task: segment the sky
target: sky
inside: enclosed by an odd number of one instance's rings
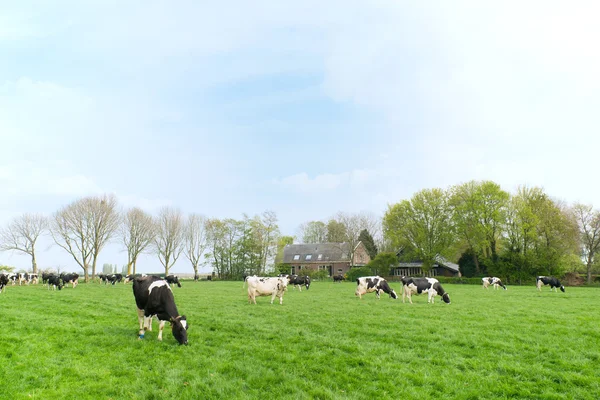
[[[368,212],[381,217],[388,207],[426,188],[443,188],[473,180],[492,180],[513,194],[519,185],[540,186],[551,196],[568,203],[581,202],[600,207],[600,185],[594,184],[600,136],[600,54],[598,50],[600,4],[594,1],[414,2],[392,0],[270,1],[86,1],[0,1],[0,225],[26,213],[54,214],[58,209],[84,196],[115,193],[123,209],[136,206],[154,214],[164,205],[213,218],[236,218],[274,210],[282,235],[296,235],[301,222],[327,219],[338,212]],[[38,247],[38,266],[82,272],[72,258],[45,236]],[[126,264],[127,256],[117,241],[101,251],[98,263]],[[0,263],[30,270],[30,258],[13,252],[0,253]],[[138,272],[162,271],[156,255],[143,255],[138,262]],[[190,264],[182,256],[171,271],[192,272]]]

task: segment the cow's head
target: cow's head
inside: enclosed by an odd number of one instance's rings
[[[563,285],[562,286],[561,284],[560,289],[563,293],[564,291],[565,293],[565,289]]]
[[[185,314],[184,316],[179,316],[171,320],[171,325],[173,336],[177,340],[179,344],[187,345],[188,343],[187,332],[188,326]]]
[[[450,304],[451,302],[450,303],[450,298],[448,294],[449,293],[445,293],[442,295],[442,299],[445,303]]]
[[[390,292],[390,296],[394,299],[398,299],[398,297],[395,291],[392,289]]]

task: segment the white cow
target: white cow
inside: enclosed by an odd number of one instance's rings
[[[275,297],[279,297],[281,305],[283,301],[283,295],[286,289],[287,289],[288,279],[284,277],[266,277],[250,276],[245,279],[248,286],[248,302],[256,304],[256,296],[271,296],[271,304],[273,304]]]

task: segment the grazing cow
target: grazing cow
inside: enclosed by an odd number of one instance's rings
[[[333,276],[333,281],[334,283],[337,282],[341,283],[344,279],[344,276],[340,274],[341,275],[337,275]]]
[[[62,280],[65,287],[70,283],[71,283],[73,288],[77,287],[79,275],[76,273],[62,273],[61,272],[60,277]]]
[[[168,275],[167,277],[166,275],[166,280],[171,286],[171,287],[175,284],[177,284],[178,287],[181,287],[181,284],[177,275]]]
[[[38,274],[30,273],[32,274],[27,274],[28,285],[29,283],[34,284],[38,284],[39,282],[39,276]]]
[[[115,285],[115,283],[118,283],[122,281],[123,279],[123,275],[121,274],[110,274],[112,275],[107,275],[107,277],[106,278],[108,283],[111,283],[111,285]]]
[[[367,293],[375,292],[378,300],[380,296],[381,291],[387,293],[394,299],[398,299],[396,292],[390,287],[388,283],[385,279],[378,276],[370,276],[366,277],[360,277],[356,279],[357,287],[355,292],[355,296],[359,296],[361,300],[363,295]]]
[[[505,290],[507,290],[506,286],[505,286],[499,278],[495,277],[483,277],[482,280],[483,288],[487,290],[490,285],[493,285],[494,289],[498,289],[499,286],[503,288]]]
[[[106,274],[100,273],[101,274],[97,274],[97,276],[100,280],[100,282],[104,282],[106,285],[106,279],[107,281],[106,276],[107,278]]]
[[[283,295],[287,287],[288,281],[285,277],[266,277],[250,276],[245,279],[248,286],[248,302],[256,304],[256,296],[271,296],[271,304],[273,304],[275,297],[279,297],[281,306],[283,301]]]
[[[9,273],[7,276],[7,277],[9,281],[14,286],[16,283],[18,279],[18,275],[15,273]]]
[[[61,283],[61,279],[59,276],[55,275],[48,275],[47,278],[48,290],[50,290],[50,286],[52,286],[54,291],[58,286],[58,290],[61,290],[63,286]]]
[[[450,304],[450,298],[448,293],[444,291],[438,280],[434,278],[418,278],[402,277],[403,287],[403,302],[405,302],[405,297],[408,297],[410,303],[413,304],[411,297],[413,293],[419,295],[424,292],[427,292],[428,296],[428,303],[434,303],[434,299],[436,295],[439,295],[445,303]]]
[[[43,272],[42,274],[42,278],[43,284],[46,284],[49,276],[55,275],[53,273],[49,272]]]
[[[8,276],[8,275],[1,273],[0,274],[0,292],[1,294],[4,290],[9,281]]]
[[[302,276],[294,275],[292,275],[288,277],[289,283],[293,285],[293,289],[297,287],[300,291],[302,290],[302,286],[305,286],[307,290],[309,289],[311,281],[309,276],[306,275]]]
[[[162,341],[162,333],[166,321],[171,322],[172,334],[179,344],[188,345],[187,331],[188,327],[186,315],[179,315],[171,288],[165,280],[155,276],[147,276],[145,277],[135,277],[133,281],[133,291],[137,307],[139,326],[139,338],[143,339],[146,330],[152,331],[152,318],[155,314],[159,320],[159,329],[158,340]]]
[[[541,287],[544,286],[549,285],[550,287],[550,291],[554,290],[553,289],[557,292],[559,287],[562,292],[566,292],[564,287],[557,278],[553,277],[542,276],[538,276],[536,279],[536,284],[538,291],[541,291]]]

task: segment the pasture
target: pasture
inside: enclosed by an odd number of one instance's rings
[[[178,310],[189,318],[189,346],[178,346],[166,325],[163,342],[157,342],[158,322],[142,341],[137,338],[138,324],[131,284],[110,286],[92,283],[50,292],[42,285],[26,287],[10,286],[0,296],[0,376],[4,377],[0,397],[10,399],[245,399],[347,399],[597,399],[600,394],[600,289],[566,287],[566,293],[539,292],[532,286],[509,286],[507,290],[484,290],[479,286],[445,284],[453,304],[427,304],[426,296],[413,296],[413,305],[383,295],[379,302],[372,292],[360,300],[354,296],[355,283],[314,282],[308,291],[287,290],[282,306],[266,297],[257,298],[257,305],[249,305],[241,282],[182,282],[182,288],[173,288]],[[391,285],[400,295],[400,284],[392,281]]]

